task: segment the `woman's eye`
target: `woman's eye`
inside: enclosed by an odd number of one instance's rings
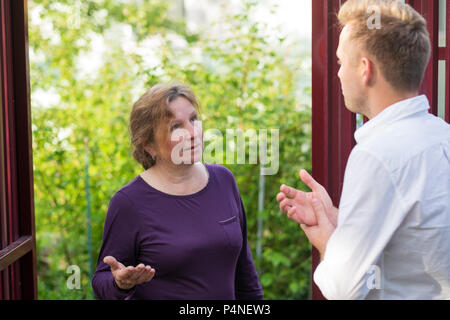
[[[193,121],[197,121],[198,119],[196,116],[194,117],[192,117],[191,119],[192,123]]]
[[[179,128],[179,124],[176,124],[172,126],[171,129],[172,131],[175,130]]]

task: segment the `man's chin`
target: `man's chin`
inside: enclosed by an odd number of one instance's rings
[[[357,103],[348,102],[348,101],[344,99],[344,101],[346,109],[353,113],[359,114],[363,114],[364,109],[363,104]]]
[[[345,107],[346,105],[346,109],[353,113],[358,113],[357,111],[358,109],[353,107],[350,105],[346,104]]]
[[[350,111],[351,112],[355,113],[356,109],[353,104],[349,102],[345,99],[344,98],[344,102],[346,109]]]

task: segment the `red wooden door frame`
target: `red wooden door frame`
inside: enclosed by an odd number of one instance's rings
[[[329,193],[335,205],[339,205],[340,196],[347,158],[355,143],[352,132],[356,130],[356,116],[345,108],[339,80],[337,76],[338,68],[336,53],[339,37],[338,23],[336,13],[341,5],[339,0],[326,0],[322,1],[312,0],[312,107],[312,174],[317,181],[324,186]],[[319,289],[311,279],[312,287],[312,299],[324,299]],[[312,264],[313,273],[320,260],[317,250],[313,247],[312,256]]]
[[[417,11],[422,14],[427,21],[428,31],[430,35],[431,46],[432,48],[431,56],[422,85],[421,92],[426,94],[430,103],[430,112],[437,115],[438,109],[438,61],[439,29],[439,0],[405,0],[410,5]]]
[[[438,59],[446,61],[445,78],[445,85],[446,83],[445,90],[446,90],[445,95],[445,111],[444,115],[446,123],[450,123],[450,0],[446,0],[446,46],[442,48],[439,48]]]
[[[0,299],[37,299],[36,250],[34,215],[34,204],[31,127],[30,90],[29,80],[28,47],[27,0],[0,0],[0,73],[1,83],[0,150],[0,246]]]
[[[339,36],[338,23],[336,14],[340,6],[346,0],[312,0],[312,159],[312,173],[316,180],[327,189],[335,205],[339,205],[346,163],[351,150],[355,144],[353,135],[356,128],[355,115],[351,114],[345,107],[337,75],[338,69],[336,54]],[[446,67],[445,120],[450,123],[450,0],[446,0],[447,9],[446,16],[446,47],[438,48],[439,0],[406,0],[411,5],[427,19],[432,46],[432,56],[428,65],[421,91],[428,96],[433,114],[437,115],[438,107],[438,60],[446,60]],[[325,299],[319,289],[311,279],[312,299]],[[312,258],[312,273],[315,269],[320,259],[317,251],[313,247]]]

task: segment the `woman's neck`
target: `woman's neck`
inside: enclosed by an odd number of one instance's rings
[[[179,195],[192,194],[204,188],[208,181],[208,174],[206,169],[201,162],[189,165],[165,165],[161,162],[146,171],[141,175],[148,184],[157,189],[163,192],[171,194]]]
[[[171,184],[176,185],[182,184],[195,178],[197,172],[198,172],[195,164],[187,165],[178,165],[168,164],[160,162],[153,166],[147,171],[156,178],[160,179]]]

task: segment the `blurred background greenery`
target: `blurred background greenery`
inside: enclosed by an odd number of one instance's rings
[[[202,28],[188,28],[183,1],[143,0],[29,0],[29,32],[36,226],[37,234],[39,299],[94,299],[89,277],[96,266],[101,241],[104,221],[110,198],[122,186],[142,172],[142,168],[133,160],[127,128],[130,110],[134,101],[155,83],[177,80],[191,85],[198,96],[202,107],[201,116],[205,130],[213,128],[225,133],[225,129],[279,129],[279,172],[260,181],[260,164],[225,164],[235,175],[247,213],[249,240],[266,299],[308,299],[310,295],[311,248],[297,224],[289,220],[280,212],[275,198],[282,182],[306,190],[298,178],[299,169],[311,169],[311,118],[309,77],[310,73],[310,50],[300,50],[301,44],[268,24],[253,13],[263,9],[275,15],[278,8],[263,1],[242,1],[233,11],[225,3],[219,7],[220,16]],[[68,289],[66,282],[69,275],[66,271],[70,265],[78,265],[81,271],[81,289]]]

